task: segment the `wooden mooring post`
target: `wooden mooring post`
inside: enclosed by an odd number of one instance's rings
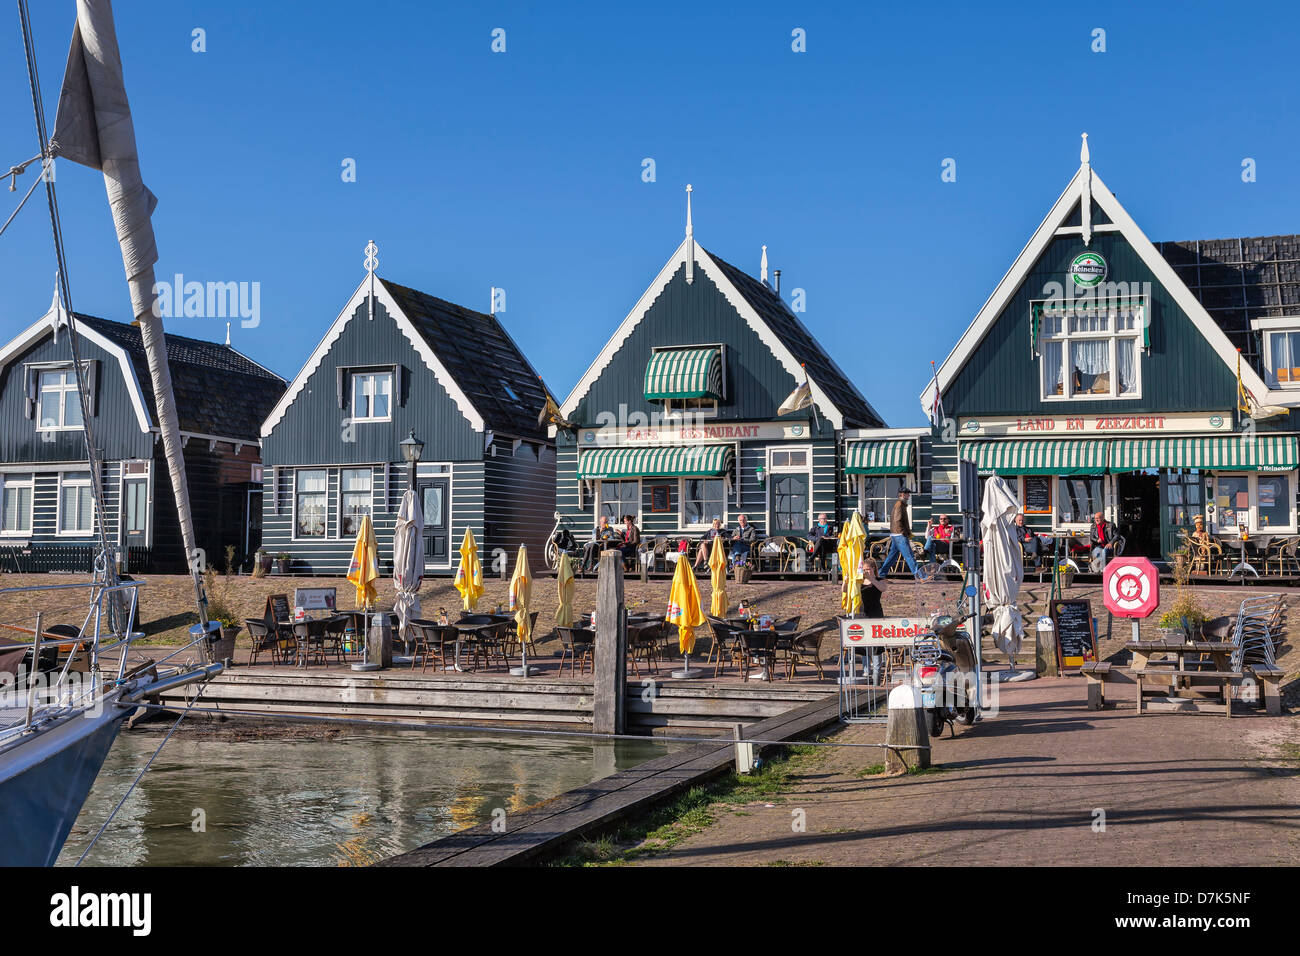
[[[594,657],[593,731],[604,734],[621,734],[625,732],[625,713],[627,626],[622,558],[620,550],[603,551],[599,564],[596,614],[597,618]]]

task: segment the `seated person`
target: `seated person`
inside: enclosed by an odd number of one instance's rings
[[[1106,521],[1103,512],[1099,511],[1093,515],[1093,522],[1090,529],[1091,571],[1100,572],[1104,570],[1105,564],[1109,557],[1113,556],[1119,540],[1119,535],[1113,523]]]
[[[817,520],[810,529],[808,533],[808,548],[812,564],[817,564],[820,558],[835,550],[838,531],[834,524],[828,521],[827,513],[818,513]]]
[[[1025,525],[1025,519],[1023,513],[1018,513],[1015,518],[1015,532],[1022,549],[1022,554],[1027,564],[1032,557],[1034,570],[1039,569],[1045,556],[1041,539],[1034,531]]]
[[[757,538],[755,528],[749,524],[745,514],[740,514],[738,518],[738,529],[731,537],[730,561],[734,564],[747,560],[749,557],[752,545]]]
[[[641,534],[635,523],[635,515],[623,515],[623,531],[619,542],[619,546],[624,560],[636,560],[641,540]]]
[[[1216,543],[1205,527],[1205,518],[1201,515],[1194,516],[1194,528],[1190,535],[1190,539],[1198,546],[1207,548]]]
[[[722,525],[719,518],[714,517],[710,528],[705,534],[698,548],[695,564],[695,568],[701,568],[707,564],[712,548],[713,539],[719,537],[723,538],[724,542],[728,539],[729,533]]]
[[[582,562],[580,569],[584,571],[591,571],[595,566],[599,557],[599,553],[605,546],[606,541],[616,534],[609,524],[608,516],[601,514],[598,523],[593,529],[591,537],[584,547]]]
[[[937,555],[941,552],[945,561],[951,557],[951,544],[954,534],[954,526],[950,524],[947,514],[939,514],[936,519],[933,515],[926,525],[926,541],[924,552],[928,561],[933,562],[938,560]]]

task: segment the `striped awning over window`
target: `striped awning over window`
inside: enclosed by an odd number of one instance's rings
[[[1076,439],[1072,440],[1016,440],[965,442],[959,447],[959,457],[975,462],[981,473],[1002,475],[1073,474],[1099,474],[1107,470],[1109,459],[1109,440]]]
[[[723,370],[721,350],[715,347],[658,350],[652,354],[646,369],[644,395],[647,400],[702,398],[721,399]]]
[[[729,472],[734,455],[734,446],[723,444],[704,445],[602,448],[585,452],[581,457],[578,472],[579,480],[642,477],[706,477],[719,476]]]
[[[1111,456],[1111,471],[1126,472],[1154,468],[1177,468],[1215,470],[1284,471],[1296,468],[1300,461],[1295,436],[1243,435],[1166,438],[1121,439],[1114,441]]]
[[[850,443],[847,447],[845,473],[850,474],[881,475],[909,473],[915,471],[915,442],[911,440],[883,440],[881,441],[863,441]]]

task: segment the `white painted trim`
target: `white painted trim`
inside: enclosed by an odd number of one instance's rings
[[[561,412],[567,419],[575,413],[576,407],[627,340],[681,266],[685,264],[687,251],[692,242],[689,238],[681,243],[634,306],[562,404]],[[697,241],[694,245],[695,260],[741,317],[798,383],[803,381],[804,370],[792,354]],[[835,428],[843,428],[843,414],[826,396],[810,374],[808,378],[814,400],[821,408],[825,419]]]
[[[418,331],[413,323],[399,307],[381,280],[374,285],[375,296],[391,315],[401,331],[470,424],[473,430],[480,432],[485,430],[484,419]],[[284,394],[261,426],[262,438],[268,437],[292,404],[342,333],[356,310],[365,300],[370,291],[370,283],[368,275],[361,282],[300,371],[290,382]]]
[[[1287,316],[1271,316],[1252,319],[1250,323],[1252,330],[1296,331],[1300,331],[1300,316],[1294,315]]]
[[[125,350],[83,322],[77,322],[77,333],[117,359],[141,432],[150,431],[151,420],[143,401],[143,394],[132,363]],[[0,348],[0,369],[8,366],[14,357],[42,339],[46,333],[53,335],[56,331],[58,315],[52,307],[47,313],[13,339]]]
[[[116,530],[118,547],[129,547],[124,526],[126,513],[124,490],[127,481],[143,481],[145,486],[145,524],[143,546],[150,547],[152,543],[153,524],[152,513],[152,485],[153,469],[151,460],[143,459],[146,465],[145,475],[125,475],[125,465],[128,460],[118,461],[118,499]]]
[[[330,496],[329,491],[330,467],[317,465],[289,466],[291,495],[290,508],[290,543],[325,543],[341,540],[336,536],[330,536],[329,507]],[[299,536],[297,529],[297,510],[299,494],[297,487],[297,476],[300,471],[323,471],[326,478],[326,486],[322,493],[324,499],[325,508],[324,523],[324,531],[322,535]]]
[[[1237,351],[1225,334],[1096,174],[1084,163],[1079,169],[953,349],[938,368],[938,387],[944,391],[952,384],[1009,303],[1078,201],[1083,177],[1091,175],[1091,196],[1165,289],[1235,376]],[[1263,402],[1273,402],[1273,397],[1253,368],[1246,364],[1242,368],[1243,383]],[[935,382],[932,377],[920,395],[922,411],[932,408]],[[1294,395],[1283,395],[1277,403],[1297,400]]]
[[[813,444],[797,445],[768,445],[764,450],[764,463],[765,471],[764,486],[765,496],[763,520],[765,529],[768,536],[791,534],[800,537],[813,523],[814,476],[813,463]],[[807,482],[807,512],[805,516],[805,528],[796,529],[792,532],[785,532],[775,529],[773,505],[774,481],[776,477],[785,475],[803,475]],[[804,451],[807,457],[805,466],[786,466],[774,467],[772,463],[772,454],[776,451]]]
[[[34,532],[36,476],[34,472],[14,472],[14,474],[25,474],[29,476],[26,481],[12,481],[12,487],[19,488],[28,488],[30,492],[27,519],[28,528],[24,530],[6,530],[0,524],[0,537],[26,539],[32,537]],[[3,494],[5,487],[10,483],[6,480],[4,472],[0,472],[0,520],[3,520]]]
[[[678,476],[678,496],[679,504],[678,513],[679,523],[678,527],[682,530],[710,530],[713,518],[711,514],[702,524],[687,524],[685,517],[685,496],[684,482],[691,480],[718,480],[724,482],[723,507],[723,513],[718,516],[724,529],[729,526],[731,511],[731,497],[726,493],[725,476],[694,476],[688,477]],[[809,493],[811,499],[811,487]]]
[[[96,504],[93,492],[94,487],[92,470],[88,464],[83,470],[88,476],[85,482],[77,481],[69,486],[76,488],[85,487],[91,490],[91,519],[90,527],[84,531],[79,529],[68,531],[62,530],[62,495],[65,485],[65,476],[68,472],[60,472],[56,482],[56,506],[55,537],[80,538],[94,537],[97,533],[96,525],[99,518],[99,510]]]
[[[898,428],[866,429],[844,429],[840,436],[847,441],[868,440],[900,440],[921,438],[931,434],[931,429],[927,427],[902,427]]]

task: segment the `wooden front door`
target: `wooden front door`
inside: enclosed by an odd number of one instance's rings
[[[416,486],[420,493],[424,522],[425,566],[447,566],[450,550],[450,479],[445,476],[417,480]]]

